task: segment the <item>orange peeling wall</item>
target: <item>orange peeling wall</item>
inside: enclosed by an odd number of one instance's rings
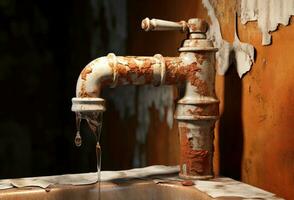
[[[251,71],[241,79],[238,77],[235,65],[231,66],[226,76],[217,76],[216,87],[220,103],[221,117],[216,127],[214,168],[216,173],[235,178],[275,193],[282,197],[289,199],[294,196],[294,91],[294,21],[292,17],[290,26],[280,26],[278,31],[272,33],[272,46],[261,46],[261,34],[256,22],[251,22],[245,25],[238,23],[238,32],[241,42],[251,43],[256,48],[256,59]],[[129,28],[128,55],[152,55],[159,53],[165,56],[177,56],[177,49],[185,36],[177,32],[143,32],[140,28],[140,23],[143,18],[148,17],[165,19],[177,21],[194,17],[204,18],[209,21],[206,10],[202,5],[201,1],[190,0],[182,1],[172,0],[168,1],[160,0],[152,0],[140,1],[130,0],[128,10]],[[147,164],[177,164],[179,147],[177,126],[175,122],[171,131],[166,122],[160,122],[158,118],[158,111],[152,106],[149,111],[151,118],[146,144],[143,148],[146,152]],[[108,133],[120,132],[119,127],[125,127],[127,131],[128,141],[121,142],[125,137],[121,134],[121,140],[116,142],[116,146],[120,148],[120,152],[115,152],[115,148],[110,149],[108,154],[113,157],[119,153],[121,159],[117,166],[130,167],[134,142],[134,129],[137,125],[134,118],[124,121],[118,121],[119,126],[109,128]],[[234,22],[237,5],[235,0],[223,0],[221,1],[213,1],[216,14],[220,23],[223,37],[227,41],[232,42],[234,38]],[[113,116],[106,116],[106,121]],[[111,135],[103,137],[108,137],[110,142]],[[177,94],[175,90],[175,103]]]

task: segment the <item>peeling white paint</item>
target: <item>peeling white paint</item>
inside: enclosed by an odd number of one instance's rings
[[[149,131],[150,119],[150,111],[149,109],[153,106],[159,113],[160,124],[165,119],[170,129],[173,127],[173,112],[174,108],[173,99],[173,90],[172,86],[164,86],[156,87],[148,85],[139,88],[138,97],[138,126],[136,132],[137,141],[134,158],[133,162],[134,166],[145,166],[145,156],[144,152],[140,152],[140,145],[145,144],[148,131]]]
[[[0,190],[7,189],[14,187],[18,188],[27,187],[35,187],[46,188],[53,185],[82,185],[95,184],[97,181],[97,172],[92,173],[70,174],[52,176],[35,177],[12,179],[6,179],[0,180]],[[174,166],[155,165],[142,168],[137,168],[128,170],[112,171],[101,171],[101,181],[110,181],[116,179],[145,178],[151,176],[158,175],[173,174],[179,172],[179,166]]]
[[[144,86],[138,87],[138,100],[137,104],[138,126],[139,126],[137,130],[138,134],[138,138],[140,142],[144,142],[148,131],[149,126],[150,122],[150,117],[149,110],[154,104],[154,108],[159,112],[159,116],[161,123],[165,120],[171,130],[173,123],[173,106],[174,108],[173,99],[173,90],[172,86],[164,86],[156,87],[149,85]],[[135,98],[136,89],[134,85],[125,87],[117,87],[119,88],[105,90],[104,94],[108,100],[109,100],[114,104],[115,108],[119,111],[121,119],[127,118],[135,114],[136,107]],[[166,112],[166,117],[164,116]]]
[[[224,178],[218,178],[202,181],[204,180],[199,180],[195,181],[195,187],[201,191],[207,194],[213,198],[226,197],[237,197],[247,199],[281,199],[274,196],[276,195],[256,187],[240,182],[234,180],[230,178],[226,178],[222,177]]]
[[[218,74],[222,75],[226,74],[225,73],[228,69],[230,64],[229,60],[229,56],[232,49],[232,47],[228,41],[223,40],[221,33],[220,26],[219,22],[216,16],[214,9],[209,0],[202,0],[202,3],[207,10],[212,23],[211,24],[207,33],[208,38],[212,40],[214,42],[214,46],[218,48],[218,52],[216,54],[217,66],[217,70]]]
[[[173,90],[172,86],[164,86],[156,87],[149,85],[137,87],[135,86],[127,86],[120,87],[113,89],[107,89],[103,91],[103,96],[115,106],[115,108],[119,113],[121,119],[125,119],[134,115],[137,110],[137,117],[138,123],[136,131],[136,143],[133,162],[134,167],[144,166],[146,161],[145,154],[140,147],[146,143],[147,135],[149,130],[150,122],[150,108],[154,105],[154,109],[158,111],[160,122],[158,123],[166,122],[171,130],[172,129],[174,120],[173,115],[174,109],[173,94]],[[138,93],[137,102],[136,101],[136,89]]]
[[[139,126],[137,130],[138,136],[139,141],[142,142],[146,140],[146,134],[147,134],[150,122],[150,118],[149,109],[153,106],[159,113],[159,117],[161,122],[165,120],[166,120],[167,123],[170,129],[172,128],[173,124],[173,90],[172,86],[165,86],[155,87],[147,85],[148,86],[144,86],[139,89],[138,100],[138,120]],[[165,116],[165,112],[166,114],[166,118],[164,118]]]
[[[224,177],[218,177],[213,179],[205,180],[194,180],[194,187],[200,191],[208,195],[213,198],[219,199],[238,199],[255,200],[259,199],[268,200],[283,200],[272,193],[242,182],[237,181],[233,179]],[[177,176],[170,177],[158,178],[153,180],[156,184],[165,183],[169,183],[179,181],[184,181]]]
[[[271,45],[271,36],[270,32],[275,31],[280,23],[286,26],[289,24],[290,15],[294,15],[294,0],[241,0],[241,23],[245,24],[249,21],[258,21],[258,26],[261,30],[262,34],[262,45]]]
[[[244,43],[240,42],[240,41],[235,31],[235,38],[233,44],[233,49],[234,47],[236,65],[238,74],[240,78],[247,72],[250,70],[252,65],[254,61],[254,47],[251,45],[247,43]]]
[[[212,23],[209,28],[207,35],[209,39],[213,41],[215,46],[219,49],[216,54],[217,66],[217,71],[219,75],[224,75],[228,69],[232,61],[230,60],[230,56],[234,51],[237,70],[240,78],[247,72],[250,70],[252,65],[254,61],[254,48],[251,44],[245,43],[241,43],[236,33],[236,26],[235,29],[235,39],[233,44],[231,44],[222,38],[221,32],[220,25],[215,13],[214,9],[209,0],[202,0],[202,3],[207,10]]]
[[[136,87],[132,85],[128,86],[125,86],[119,87],[112,89],[107,89],[103,91],[103,95],[104,95],[107,101],[109,101],[114,104],[115,109],[118,111],[121,119],[126,119],[134,115],[135,115],[135,101]]]

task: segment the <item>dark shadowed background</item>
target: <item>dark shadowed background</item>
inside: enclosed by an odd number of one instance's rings
[[[83,144],[81,148],[76,148],[73,142],[75,134],[74,114],[70,111],[71,99],[75,94],[75,84],[81,70],[88,62],[97,57],[104,55],[108,52],[113,52],[117,54],[125,54],[125,47],[127,36],[127,27],[126,18],[127,6],[126,1],[78,0],[69,1],[35,0],[22,1],[10,0],[0,0],[0,71],[1,99],[0,122],[0,178],[31,176],[94,171],[96,170],[94,149],[95,139],[87,130],[82,131]],[[86,125],[82,124],[85,130]]]

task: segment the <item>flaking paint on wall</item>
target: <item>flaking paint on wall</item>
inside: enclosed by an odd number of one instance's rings
[[[291,15],[294,15],[294,0],[241,0],[241,23],[245,24],[249,21],[258,21],[258,26],[261,30],[262,34],[262,45],[271,45],[271,36],[270,32],[275,31],[279,24],[288,25]]]
[[[173,113],[174,109],[173,96],[173,90],[172,86],[164,86],[156,87],[149,85],[137,87],[135,86],[125,86],[113,89],[105,90],[104,95],[115,107],[118,111],[121,119],[125,119],[134,115],[137,110],[137,115],[138,125],[136,131],[136,143],[134,155],[133,162],[134,167],[144,166],[146,162],[146,158],[144,152],[140,147],[146,143],[147,135],[149,130],[150,120],[150,111],[149,109],[153,106],[158,111],[160,122],[161,123],[165,121],[168,125],[171,130],[173,126]],[[138,93],[137,102],[136,101],[136,93]]]
[[[234,42],[233,43],[233,48],[235,55],[235,60],[237,68],[237,71],[240,78],[247,72],[250,70],[252,65],[253,65],[254,59],[254,48],[251,44],[240,42],[240,41],[236,32],[235,30]]]
[[[170,129],[172,128],[173,124],[173,91],[172,86],[167,86],[155,87],[151,86],[147,85],[149,86],[144,86],[139,89],[138,100],[138,120],[139,126],[137,130],[138,137],[138,141],[143,142],[146,140],[146,134],[147,134],[150,122],[149,108],[153,105],[157,111],[158,109],[159,115],[159,117],[161,121],[166,120],[167,123]],[[166,119],[165,116],[165,112],[166,114]]]
[[[237,70],[240,78],[247,72],[250,70],[252,65],[254,61],[254,48],[251,44],[245,43],[240,42],[238,37],[236,27],[235,30],[235,39],[233,44],[231,44],[222,38],[222,36],[219,22],[216,16],[214,8],[209,0],[202,0],[202,3],[207,10],[209,16],[211,20],[211,24],[207,34],[210,39],[213,40],[215,46],[219,49],[216,54],[217,66],[217,70],[218,74],[223,75],[225,74],[233,60],[230,59],[230,54],[234,53]]]
[[[150,113],[149,109],[154,105],[154,108],[158,111],[161,122],[166,122],[171,130],[173,123],[173,88],[170,86],[159,86],[161,87],[145,86],[138,87],[134,86],[129,86],[125,87],[121,87],[113,89],[107,89],[102,92],[107,101],[111,102],[119,113],[121,119],[125,119],[137,114],[138,125],[136,131],[136,143],[133,162],[135,166],[144,166],[146,161],[145,155],[142,151],[140,147],[146,143],[146,141],[150,123]],[[114,52],[121,55],[125,55],[125,44],[127,36],[127,17],[126,0],[121,1],[118,3],[114,0],[103,0],[103,6],[107,11],[105,16],[109,38],[109,42],[107,50],[110,52]],[[98,48],[94,46],[94,50]]]
[[[107,99],[107,101],[111,101],[115,107],[118,111],[121,119],[125,119],[135,115],[135,101],[136,87],[132,85],[128,86],[118,87],[114,89],[109,89],[105,90],[104,95]]]
[[[139,88],[138,97],[138,104],[137,102],[138,110],[138,126],[136,132],[136,141],[137,141],[135,149],[135,153],[133,163],[134,167],[145,165],[146,159],[144,152],[140,152],[140,145],[145,144],[150,123],[150,113],[149,108],[153,106],[158,111],[160,120],[162,122],[165,120],[171,130],[173,126],[173,112],[174,108],[173,99],[173,90],[172,86],[165,86],[155,87],[147,85],[148,86],[143,86]]]
[[[137,87],[138,91],[137,113],[139,126],[137,130],[138,134],[138,140],[144,143],[150,122],[149,115],[149,108],[153,106],[158,110],[161,122],[165,120],[169,127],[172,128],[173,124],[173,90],[172,86],[164,86],[156,87],[148,85]],[[135,105],[136,91],[136,86],[124,86],[113,89],[104,91],[104,94],[114,105],[119,112],[121,119],[127,118],[135,114],[136,109]]]
[[[133,161],[133,166],[136,167],[145,166],[146,162],[146,157],[145,153],[141,148],[146,142],[150,124],[151,117],[150,114],[150,108],[153,106],[158,112],[160,121],[159,123],[165,122],[171,130],[173,126],[174,99],[173,90],[173,86],[162,86],[156,87],[149,85],[137,87],[135,86],[126,86],[120,87],[113,89],[106,89],[103,94],[105,96],[106,100],[111,102],[115,107],[118,112],[121,119],[126,119],[136,114],[137,114],[138,125],[136,131],[136,140],[134,156]],[[137,103],[136,100],[136,95],[138,95],[137,98]]]

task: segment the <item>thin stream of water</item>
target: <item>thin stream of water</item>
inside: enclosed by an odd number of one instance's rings
[[[80,128],[81,118],[79,113],[76,113],[76,128],[77,130],[74,142],[76,143],[74,144],[78,147],[80,147],[82,143],[82,140],[80,134]]]
[[[85,112],[87,113],[76,112],[76,123],[77,131],[75,139],[75,144],[78,148],[79,147],[82,145],[82,139],[80,133],[80,128],[81,120],[84,119],[86,120],[92,132],[96,137],[96,149],[97,167],[97,171],[98,191],[98,200],[102,198],[100,198],[101,193],[100,193],[101,173],[101,153],[100,139],[102,124],[102,112]]]
[[[99,142],[98,141],[96,145],[96,149],[97,165],[97,172],[98,188],[98,200],[102,199],[101,198],[100,186],[101,182],[101,152],[102,154],[101,149]]]

